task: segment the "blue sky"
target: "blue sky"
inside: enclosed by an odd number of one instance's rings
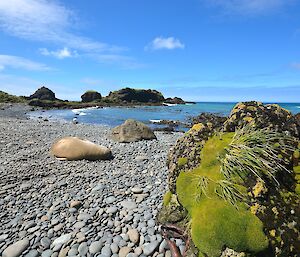
[[[162,91],[165,96],[178,96],[195,101],[230,101],[257,100],[271,102],[300,102],[300,3],[296,0],[117,0],[46,0],[12,0],[0,2],[0,90],[19,95],[31,95],[40,85],[45,85],[54,91],[59,98],[78,100],[85,90],[94,89],[105,95],[110,91],[127,86],[137,88],[150,88]]]

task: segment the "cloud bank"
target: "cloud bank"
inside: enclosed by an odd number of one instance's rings
[[[211,6],[222,8],[225,13],[228,14],[254,15],[266,14],[267,13],[274,11],[279,10],[283,7],[293,2],[293,0],[205,0],[206,3]]]
[[[3,70],[8,67],[10,68],[27,70],[30,71],[45,71],[50,70],[50,68],[44,64],[37,62],[32,61],[28,59],[16,56],[8,55],[0,55],[0,71]]]

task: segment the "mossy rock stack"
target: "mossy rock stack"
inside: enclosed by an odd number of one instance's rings
[[[101,94],[99,92],[91,90],[87,91],[81,96],[82,102],[87,102],[100,101],[102,98]]]
[[[272,257],[299,256],[300,250],[300,234],[299,230],[300,218],[300,154],[299,131],[294,118],[288,111],[276,105],[266,105],[256,102],[238,103],[224,123],[214,122],[210,119],[194,125],[176,144],[170,151],[168,157],[169,179],[169,190],[163,198],[163,207],[158,216],[158,221],[163,225],[171,223],[184,229],[190,235],[191,241],[187,256],[201,256],[210,257],[229,256],[223,251],[226,247],[232,249],[239,256],[257,256]]]

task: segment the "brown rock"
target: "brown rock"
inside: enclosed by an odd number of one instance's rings
[[[112,138],[116,141],[124,143],[140,141],[141,140],[147,140],[156,139],[156,137],[152,130],[147,126],[141,122],[130,119],[129,119],[125,121],[125,123],[119,126],[115,127],[112,131]]]

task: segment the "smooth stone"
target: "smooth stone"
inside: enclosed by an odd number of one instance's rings
[[[3,234],[1,235],[0,236],[0,243],[6,240],[7,239],[9,235],[7,234]]]
[[[118,244],[116,243],[112,243],[110,246],[112,253],[118,253],[119,249]]]
[[[113,214],[117,212],[118,211],[117,207],[113,206],[111,207],[109,207],[106,211],[106,213],[111,214]]]
[[[125,257],[131,252],[132,248],[130,247],[125,246],[125,247],[120,248],[119,255],[119,257]]]
[[[33,249],[34,250],[30,250],[24,257],[36,257],[40,255],[40,254],[37,250]]]
[[[67,234],[62,235],[54,240],[52,244],[52,246],[60,245],[61,243],[61,245],[66,243],[67,242],[71,239],[71,233]]]
[[[85,226],[85,222],[81,221],[80,222],[76,222],[73,226],[75,228],[81,229],[82,228]]]
[[[23,239],[14,243],[6,248],[3,252],[2,255],[2,257],[17,257],[21,255],[28,247],[30,243],[28,239],[26,238],[24,239]]]
[[[152,241],[154,242],[144,244],[143,247],[143,253],[147,256],[148,256],[154,253],[154,251],[158,248],[159,244],[159,242],[157,241]]]
[[[73,247],[69,250],[68,255],[69,256],[74,256],[78,255],[78,249],[77,248],[73,248]]]
[[[40,241],[41,245],[46,249],[50,247],[51,243],[51,240],[47,237],[43,237]]]
[[[94,243],[93,241],[89,247],[89,251],[91,254],[95,254],[101,251],[102,245],[103,247],[103,242],[99,241],[95,241]]]
[[[125,208],[129,210],[131,210],[137,208],[137,206],[135,202],[131,201],[122,201],[120,204]]]
[[[51,257],[51,256],[53,252],[51,249],[50,249],[43,251],[41,255],[41,257]]]
[[[134,253],[138,255],[138,256],[142,254],[142,252],[143,252],[141,247],[136,247],[134,251]]]
[[[104,185],[100,184],[96,186],[90,191],[93,193],[98,192],[96,191],[101,191],[106,187]]]
[[[87,213],[80,213],[77,218],[79,220],[87,220],[92,218],[92,215]]]
[[[127,233],[129,237],[129,238],[132,243],[137,244],[139,241],[139,237],[140,237],[139,233],[137,229],[130,229],[130,231],[129,229]]]
[[[112,254],[111,250],[110,245],[106,245],[102,248],[101,253],[101,254],[105,256],[110,257]]]
[[[64,247],[66,248],[62,248],[59,253],[58,256],[59,257],[66,257],[68,253],[70,248],[68,247]]]
[[[149,219],[151,220],[147,220],[149,221],[147,222],[149,227],[154,227],[155,225],[155,221],[153,219]]]
[[[112,196],[110,196],[105,199],[105,203],[110,204],[111,204],[116,201],[116,197]]]
[[[81,256],[85,256],[88,252],[88,246],[86,242],[84,242],[80,244],[78,248],[79,255]]]
[[[70,208],[76,208],[77,209],[81,207],[82,203],[83,202],[76,200],[74,200],[70,202]]]
[[[132,190],[131,191],[135,194],[139,194],[143,192],[143,189],[142,189],[138,187],[134,187],[130,189]]]
[[[138,257],[138,255],[134,253],[129,253],[129,255],[128,253],[126,257]]]
[[[54,246],[53,249],[54,252],[59,251],[63,245],[64,244],[58,244]]]
[[[168,249],[165,253],[165,257],[172,257],[171,251],[169,250]]]

